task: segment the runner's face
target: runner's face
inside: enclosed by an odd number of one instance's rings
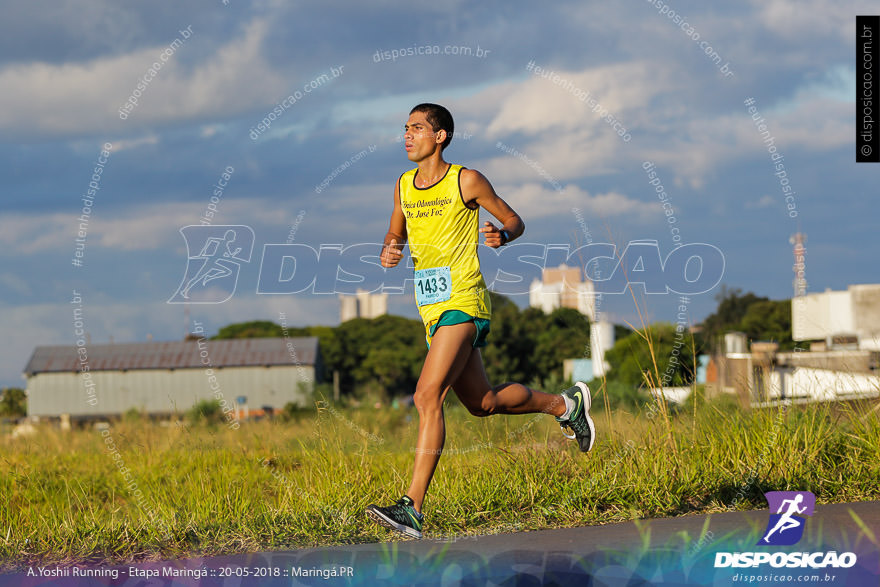
[[[410,116],[405,126],[404,143],[408,158],[414,162],[419,162],[434,153],[439,147],[442,142],[443,131],[434,134],[431,124],[427,121],[426,114],[422,112],[413,112]]]

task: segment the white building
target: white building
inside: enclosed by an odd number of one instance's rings
[[[615,340],[614,326],[611,322],[601,321],[592,323],[590,329],[590,345],[591,349],[593,376],[596,378],[604,377],[611,367],[605,359],[605,353],[613,347]]]
[[[860,350],[880,350],[880,284],[850,285],[845,291],[833,291],[797,296],[792,301],[792,336],[794,341],[824,341],[826,349],[846,346]]]
[[[575,309],[589,318],[592,323],[595,316],[595,293],[592,281],[583,279],[580,268],[567,266],[563,264],[556,268],[545,268],[542,273],[542,280],[535,279],[530,286],[529,297],[529,306],[542,309],[546,313],[550,313],[557,308],[564,307]]]
[[[358,288],[355,295],[340,294],[340,322],[344,322],[356,318],[363,318],[372,319],[387,314],[387,294],[383,293],[379,294],[372,294],[365,290]]]
[[[753,341],[747,351],[748,341],[743,333],[726,333],[726,353],[716,358],[717,384],[720,390],[738,393],[745,405],[764,406],[783,401],[801,402],[830,401],[875,398],[880,396],[880,290],[880,284],[850,285],[846,290],[795,296],[792,300],[792,339],[800,343],[808,341],[809,345],[800,345],[792,352],[778,352],[776,343]]]
[[[309,403],[320,364],[317,338],[261,338],[222,340],[193,339],[184,341],[91,345],[81,347],[67,346],[37,346],[25,369],[28,416],[57,417],[66,414],[74,418],[103,417],[122,414],[133,408],[148,414],[169,414],[185,412],[200,401],[217,400],[237,408],[246,404],[253,411],[281,410],[289,401],[304,406]]]

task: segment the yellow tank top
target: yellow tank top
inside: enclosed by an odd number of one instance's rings
[[[399,180],[400,203],[405,217],[409,245],[415,268],[416,299],[422,319],[426,327],[438,319],[444,311],[453,309],[462,311],[474,317],[489,319],[491,315],[490,298],[481,272],[477,249],[479,241],[479,207],[469,208],[464,204],[461,193],[459,176],[462,166],[451,165],[441,180],[426,188],[418,188],[413,184],[418,168],[405,172]]]

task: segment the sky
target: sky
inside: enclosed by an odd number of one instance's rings
[[[805,232],[807,292],[877,281],[876,210],[872,207],[880,166],[855,163],[855,15],[876,12],[875,3],[772,0],[720,3],[631,0],[624,2],[455,2],[218,0],[185,2],[37,1],[3,2],[0,24],[0,202],[0,324],[5,350],[0,357],[0,386],[23,386],[22,371],[37,345],[179,340],[198,323],[209,335],[228,323],[255,320],[285,321],[286,326],[339,323],[338,291],[405,283],[406,267],[379,273],[366,257],[387,231],[395,180],[410,167],[400,138],[410,107],[423,101],[444,104],[455,116],[456,132],[445,158],[482,172],[527,224],[519,248],[502,252],[508,272],[486,278],[524,306],[527,287],[542,265],[555,266],[584,244],[612,244],[619,253],[635,242],[654,247],[654,256],[618,259],[631,276],[650,271],[629,289],[602,295],[600,316],[615,323],[674,322],[683,304],[690,324],[713,312],[721,285],[780,300],[792,296],[792,233]],[[192,284],[192,303],[172,303],[205,260],[197,257],[209,236],[220,237],[236,226],[221,278]],[[291,276],[311,268],[302,251],[323,248],[316,286],[292,294]],[[416,317],[411,285],[389,296],[389,312]],[[592,266],[596,278],[614,274],[613,255]],[[678,248],[697,253],[694,264],[667,261]],[[686,276],[667,276],[658,259],[683,270]],[[286,262],[265,253],[297,250]],[[671,279],[695,291],[666,290]],[[517,261],[515,251],[529,251],[531,262]],[[337,275],[336,256],[349,268]],[[494,252],[482,247],[484,266]]]

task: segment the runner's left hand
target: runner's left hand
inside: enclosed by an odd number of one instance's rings
[[[494,248],[499,248],[504,244],[500,229],[495,226],[489,221],[484,221],[484,226],[478,230],[485,235],[485,245]]]

